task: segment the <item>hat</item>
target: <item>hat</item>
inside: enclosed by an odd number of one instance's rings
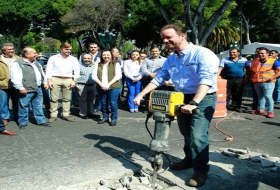
[[[127,53],[127,54],[131,54],[132,52],[132,50],[128,50]]]

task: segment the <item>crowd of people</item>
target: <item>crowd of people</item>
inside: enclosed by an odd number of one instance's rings
[[[25,47],[20,56],[14,55],[14,46],[11,42],[3,44],[1,48],[0,67],[0,134],[13,136],[17,134],[5,128],[12,118],[9,109],[9,98],[12,103],[13,119],[18,125],[20,129],[24,129],[28,126],[30,110],[32,111],[38,125],[49,128],[58,118],[58,102],[61,91],[62,101],[62,119],[71,122],[76,121],[70,114],[71,104],[77,105],[79,109],[79,115],[82,119],[93,118],[99,118],[98,124],[109,123],[110,126],[116,126],[118,118],[118,99],[124,95],[124,87],[126,82],[127,90],[126,99],[129,111],[136,114],[139,110],[140,101],[144,98],[149,98],[149,94],[153,89],[177,91],[184,93],[184,101],[186,105],[181,108],[181,113],[177,118],[179,129],[185,140],[184,151],[186,156],[181,162],[172,164],[170,168],[174,170],[180,170],[190,168],[194,168],[194,173],[189,182],[190,186],[198,187],[204,185],[209,169],[209,151],[208,128],[215,110],[218,75],[227,81],[227,108],[242,113],[242,97],[245,84],[251,82],[253,94],[253,114],[263,115],[267,112],[267,117],[274,118],[274,103],[280,103],[280,63],[278,59],[278,52],[261,47],[257,49],[255,59],[249,60],[241,57],[239,49],[234,48],[229,51],[229,57],[221,60],[209,49],[194,45],[186,40],[186,29],[176,24],[169,24],[162,28],[160,34],[164,43],[171,51],[167,58],[162,56],[160,48],[156,46],[151,47],[149,57],[146,53],[135,50],[127,51],[128,59],[123,61],[117,48],[100,51],[97,43],[90,43],[87,47],[88,51],[84,53],[78,58],[71,55],[72,45],[66,42],[61,44],[59,53],[50,57],[45,69],[36,50],[30,47]],[[192,109],[200,108],[200,113],[192,114]],[[45,112],[51,116],[46,120]],[[42,111],[44,102],[46,112]],[[96,115],[99,110],[103,116]]]
[[[279,87],[280,79],[279,80],[280,74],[279,70],[280,68],[280,64],[277,50],[269,50],[264,47],[258,47],[255,52],[255,60],[250,56],[246,59],[240,56],[240,50],[236,48],[229,49],[229,57],[221,60],[219,67],[219,74],[223,79],[227,80],[227,109],[232,110],[239,112],[243,112],[241,108],[244,88],[244,85],[250,82],[251,83],[253,98],[252,109],[254,110],[251,114],[256,114],[263,115],[267,112],[267,118],[274,118],[274,104],[279,104],[280,98],[280,85]]]
[[[45,65],[41,58],[43,54],[37,54],[36,50],[30,47],[25,47],[20,56],[14,55],[14,45],[11,43],[4,43],[1,48],[2,52],[0,59],[1,78],[0,85],[1,101],[0,105],[1,117],[0,126],[1,124],[0,134],[9,135],[13,136],[15,133],[6,129],[5,126],[9,124],[11,118],[16,122],[20,129],[25,129],[29,121],[29,114],[33,113],[38,125],[51,128],[51,124],[57,120],[58,116],[58,102],[61,91],[62,101],[62,112],[60,113],[63,119],[70,122],[75,122],[74,118],[70,116],[70,109],[71,105],[79,107],[79,115],[82,119],[93,118],[99,118],[98,124],[102,124],[108,122],[110,126],[116,126],[118,115],[118,102],[120,96],[124,96],[124,90],[125,82],[127,87],[126,102],[128,105],[128,111],[135,113],[139,111],[138,106],[133,103],[133,99],[139,94],[142,88],[147,85],[162,67],[165,60],[160,54],[160,48],[155,46],[151,47],[151,56],[147,57],[146,53],[135,50],[131,50],[127,52],[128,60],[123,60],[117,48],[101,51],[97,43],[90,43],[87,47],[87,52],[81,54],[78,59],[71,55],[72,51],[72,45],[66,42],[61,44],[59,53],[50,57]],[[13,117],[10,116],[9,105],[10,98],[12,102]],[[102,114],[102,116],[96,114],[99,110]],[[50,115],[48,121],[45,115]],[[43,110],[43,103],[45,106],[45,113]]]

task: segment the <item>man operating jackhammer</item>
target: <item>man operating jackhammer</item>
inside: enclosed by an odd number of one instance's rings
[[[163,41],[169,49],[175,49],[175,53],[168,58],[161,69],[156,76],[148,85],[134,100],[135,104],[140,105],[143,96],[160,86],[164,84],[164,81],[172,80],[175,86],[175,90],[184,94],[184,105],[181,109],[182,114],[178,115],[177,120],[180,131],[184,138],[185,142],[184,147],[185,157],[181,162],[177,163],[171,164],[170,168],[174,170],[181,170],[193,167],[194,173],[188,183],[190,186],[197,187],[204,185],[207,178],[207,174],[209,170],[209,152],[208,129],[215,110],[217,85],[217,75],[219,63],[219,60],[213,52],[206,48],[194,45],[186,41],[186,29],[179,25],[175,24],[168,24],[163,27],[160,34]],[[192,110],[198,108],[200,112],[196,114],[191,114]]]

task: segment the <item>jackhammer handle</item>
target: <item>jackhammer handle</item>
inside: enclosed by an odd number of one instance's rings
[[[199,114],[200,113],[200,109],[198,108],[196,108],[192,110],[192,114]],[[176,108],[179,110],[176,110],[180,113],[182,113],[181,111],[181,107],[185,106],[184,105],[180,105]],[[184,114],[185,113],[183,113],[183,114]]]
[[[142,99],[141,101],[140,99],[140,104],[141,106],[146,105],[148,105],[148,102],[150,101]]]

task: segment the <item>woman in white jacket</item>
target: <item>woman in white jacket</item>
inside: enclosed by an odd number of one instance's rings
[[[130,111],[131,112],[138,112],[138,105],[136,105],[133,103],[133,99],[140,93],[141,89],[141,79],[143,76],[143,75],[140,69],[141,67],[142,61],[140,58],[140,56],[139,51],[135,50],[131,52],[131,59],[125,61],[124,64],[124,73],[126,77],[126,82],[128,89],[128,103]]]

